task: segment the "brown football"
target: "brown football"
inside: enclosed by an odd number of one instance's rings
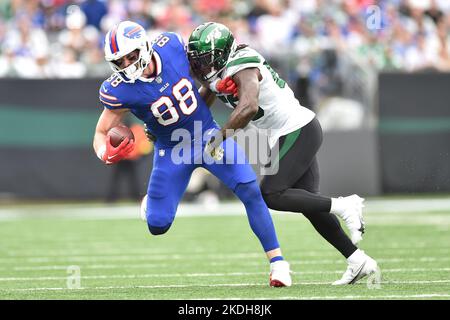
[[[112,137],[111,138],[111,145],[115,147],[116,147],[127,137],[131,140],[135,140],[133,133],[128,127],[124,126],[118,126],[111,128],[108,132],[108,136]]]

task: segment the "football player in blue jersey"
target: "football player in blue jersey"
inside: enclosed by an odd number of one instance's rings
[[[112,76],[101,84],[99,95],[100,100],[104,107],[97,124],[94,137],[93,146],[98,157],[106,164],[113,164],[124,158],[134,147],[134,142],[126,138],[119,146],[113,147],[107,134],[110,129],[120,124],[125,114],[130,112],[145,123],[148,129],[156,138],[153,167],[148,186],[147,194],[142,203],[141,208],[151,234],[158,235],[166,233],[174,220],[177,208],[186,188],[193,170],[199,167],[204,167],[226,184],[244,204],[251,228],[260,241],[270,262],[270,286],[288,286],[292,284],[289,265],[283,258],[269,211],[262,197],[257,181],[256,175],[246,160],[243,152],[231,138],[218,144],[216,138],[220,129],[213,119],[208,107],[190,74],[190,67],[184,43],[177,34],[168,32],[163,33],[150,43],[142,26],[130,21],[124,21],[112,28],[105,37],[105,57],[114,72]],[[185,139],[186,135],[180,134],[180,130],[190,133],[189,139]],[[176,153],[182,153],[184,161],[177,159]],[[174,152],[180,145],[184,147]]]

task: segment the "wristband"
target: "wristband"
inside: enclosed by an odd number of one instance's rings
[[[97,153],[97,157],[102,161],[104,162],[104,161],[103,157],[106,151],[106,145],[101,145],[103,146],[100,146]]]

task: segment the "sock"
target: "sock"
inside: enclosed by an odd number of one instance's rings
[[[270,259],[270,263],[272,263],[278,261],[284,260],[283,256],[278,256],[274,257]]]
[[[354,253],[347,258],[347,262],[350,264],[355,264],[359,263],[365,258],[365,254],[363,250],[357,249]]]
[[[343,215],[347,206],[347,204],[344,198],[340,197],[338,198],[331,198],[331,206],[330,213],[337,214],[335,215],[341,216]]]

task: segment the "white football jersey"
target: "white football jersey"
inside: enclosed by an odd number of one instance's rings
[[[259,110],[251,122],[256,128],[266,130],[269,137],[269,145],[271,149],[280,137],[295,131],[309,123],[315,116],[314,112],[300,105],[299,101],[295,97],[293,92],[286,83],[270,66],[258,52],[248,47],[244,47],[230,56],[221,77],[232,76],[243,69],[250,68],[258,68],[262,76],[260,83],[259,100]],[[218,94],[217,96],[230,108],[236,107],[238,103],[238,98],[235,98],[231,95],[224,95]]]

